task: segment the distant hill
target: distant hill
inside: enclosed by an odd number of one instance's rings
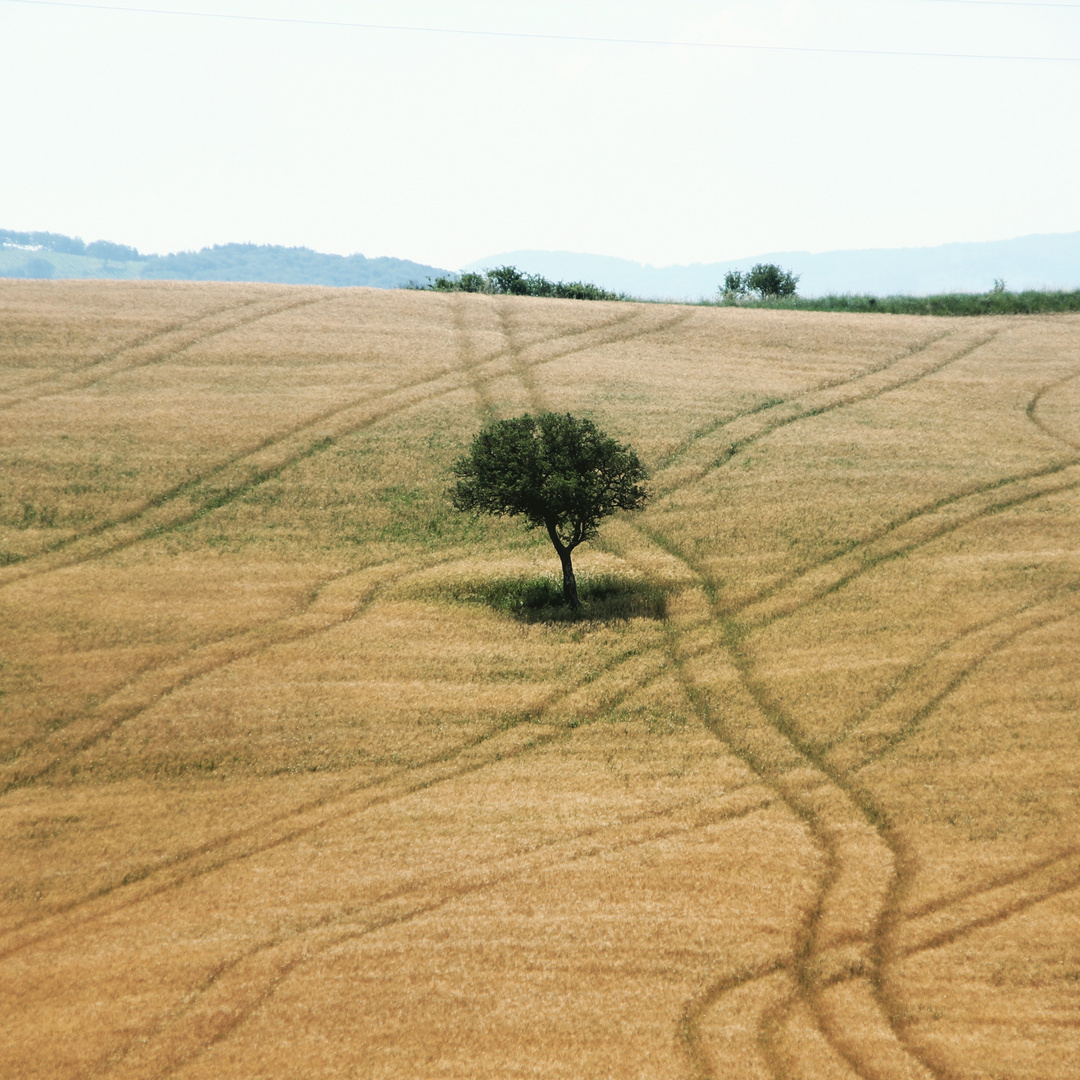
[[[0,230],[0,276],[30,278],[93,278],[257,282],[394,288],[448,273],[445,269],[391,257],[368,258],[359,254],[347,256],[320,253],[307,248],[248,244],[228,244],[161,256],[140,254],[135,248],[103,241],[86,244],[80,239],[51,233]]]
[[[142,273],[142,278],[182,280],[265,282],[343,286],[401,287],[412,281],[424,281],[427,277],[445,274],[445,270],[407,260],[388,257],[367,258],[359,254],[344,256],[320,253],[303,247],[291,248],[267,245],[227,244],[192,252],[151,257]]]
[[[1008,289],[1080,289],[1080,234],[1076,233],[1027,236],[1010,240],[911,248],[852,250],[813,254],[806,252],[773,252],[708,264],[656,267],[614,257],[563,252],[511,251],[476,260],[462,269],[468,271],[506,265],[556,281],[586,281],[610,291],[651,299],[695,300],[714,296],[728,269],[746,270],[758,262],[776,262],[800,275],[799,294],[809,298],[828,294],[923,295],[951,292],[987,292],[996,279],[1004,279]],[[101,240],[86,244],[81,239],[48,232],[18,232],[0,229],[0,277],[147,279],[262,282],[393,288],[448,274],[448,270],[398,258],[324,254],[303,247],[245,244],[216,245],[199,251],[147,256],[128,246]]]
[[[798,292],[806,298],[830,294],[923,295],[951,292],[987,292],[996,279],[1004,279],[1008,289],[1080,289],[1080,232],[1065,234],[1036,235],[1001,241],[950,244],[934,247],[855,250],[813,254],[806,252],[771,252],[718,263],[659,267],[611,257],[564,252],[514,251],[488,256],[464,267],[467,272],[506,264],[553,279],[590,281],[603,288],[644,298],[692,300],[714,296],[727,271],[734,269],[746,270],[758,262],[777,263],[801,275]]]

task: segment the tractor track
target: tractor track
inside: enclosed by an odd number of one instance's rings
[[[770,725],[803,758],[803,768],[811,764],[825,783],[839,790],[849,804],[848,821],[833,822],[834,834],[841,835],[840,823],[848,828],[873,825],[879,836],[878,842],[888,848],[887,866],[877,892],[877,908],[870,934],[821,933],[829,897],[842,891],[839,882],[842,857],[837,840],[825,836],[822,810],[812,808],[796,789],[784,790],[783,770],[769,769],[766,749],[776,755],[776,747],[742,747],[729,729],[718,732],[739,755],[757,768],[762,778],[772,783],[791,808],[810,825],[830,860],[819,909],[811,917],[805,950],[806,958],[796,969],[798,992],[831,1046],[857,1074],[875,1080],[879,1077],[934,1075],[934,1070],[922,1059],[889,1018],[888,1010],[877,989],[882,965],[880,927],[896,883],[896,855],[877,824],[881,818],[874,807],[866,803],[864,793],[855,790],[796,736],[793,723],[770,702],[765,688],[754,679],[751,658],[740,652],[741,628],[729,624],[726,646],[734,656],[742,684]],[[874,1055],[868,1055],[850,1043],[826,997],[830,986],[859,979],[867,1002],[878,1012],[888,1035],[877,1035]],[[683,559],[709,589],[702,571],[654,533],[652,537],[673,557]],[[762,1020],[763,1045],[770,1043],[763,1032],[777,1029],[774,1012]],[[782,614],[787,615],[818,598],[813,595]],[[714,616],[731,620],[714,601]],[[935,537],[929,536],[907,546],[909,551]],[[851,949],[864,939],[869,949]],[[709,722],[707,702],[702,709],[704,719]],[[1037,492],[1028,497],[1040,497],[1048,492]],[[1008,635],[1010,640],[1024,630]]]
[[[158,700],[196,678],[276,644],[283,644],[303,635],[300,629],[286,630],[284,636],[266,638],[265,628],[257,627],[210,642],[200,643],[198,657],[194,662],[174,659],[142,671],[112,692],[108,699],[89,715],[55,719],[47,725],[43,735],[26,740],[6,753],[0,761],[0,766],[13,764],[31,750],[53,741],[70,738],[71,726],[80,721],[90,730],[77,738],[67,754],[51,758],[46,764],[27,769],[24,762],[18,774],[0,781],[0,795],[37,780],[62,765],[64,760],[87,749]],[[485,365],[505,355],[508,350],[502,350],[493,357],[476,358],[466,340],[462,348],[463,364],[468,367]],[[141,700],[132,692],[140,681],[153,683],[165,672],[164,686],[153,688],[150,698]],[[101,713],[108,714],[110,702],[119,714],[103,720],[97,718]],[[273,624],[284,626],[301,616],[286,616]],[[627,319],[621,317],[601,329],[620,327]],[[135,701],[123,702],[124,695],[137,697]],[[568,353],[563,352],[542,362],[560,358]],[[97,557],[91,554],[82,562]]]
[[[239,964],[253,962],[287,944],[276,938],[266,939],[241,956],[219,965],[194,992],[188,993],[181,1008],[160,1019],[155,1031],[132,1037],[126,1050],[111,1055],[107,1067],[93,1069],[87,1077],[110,1074],[134,1049],[141,1060],[149,1052],[157,1057],[153,1075],[165,1075],[230,1035],[246,1019],[267,1003],[294,970],[346,941],[430,913],[460,898],[510,880],[525,871],[506,872],[492,879],[490,863],[475,864],[478,881],[400,915],[368,921],[360,930],[333,931],[334,927],[363,910],[346,906],[288,935],[288,942],[301,945],[299,956],[290,946],[288,959],[273,965],[256,980],[245,971],[246,1004],[238,1010],[216,1004],[206,1005],[214,1017],[228,1021],[208,1038],[204,1023],[196,1022],[198,1048],[179,1062],[170,1049],[152,1045],[221,982]],[[641,654],[619,655],[589,679],[549,702],[539,715],[523,722],[532,735],[514,746],[493,749],[489,755],[369,798],[363,805],[347,807],[261,843],[250,842],[242,852],[188,872],[181,879],[161,882],[105,909],[88,913],[88,917],[0,948],[0,958],[85,926],[86,921],[113,918],[132,906],[201,877],[310,834],[440,784],[457,780],[503,761],[507,761],[572,736],[584,724],[592,723],[657,675],[649,669],[628,680],[628,685],[617,684],[591,717],[582,721],[582,711],[571,703],[591,683],[618,672],[620,667],[646,658]],[[693,811],[693,822],[631,841],[590,847],[571,858],[591,857],[637,843],[650,843],[697,828],[739,819],[771,804],[768,793],[748,800],[753,783],[724,792],[724,811],[702,814],[700,799],[685,800],[658,813],[640,815],[611,826],[593,826],[574,835],[541,842],[536,850],[558,847],[608,832],[618,832],[637,822]],[[484,743],[523,725],[497,728],[465,747],[440,755],[443,765],[466,756]],[[395,903],[423,886],[410,886],[387,895],[378,902]],[[310,946],[306,942],[317,931],[330,936]],[[165,1074],[161,1072],[160,1055],[172,1060]],[[342,802],[356,791],[336,795],[332,802]],[[742,800],[741,804],[727,809],[727,802]],[[229,838],[221,838],[212,846],[221,847]],[[411,773],[429,763],[404,770]],[[566,713],[573,723],[558,719]],[[246,832],[257,833],[263,824]]]
[[[0,589],[35,575],[94,560],[181,527],[231,503],[301,461],[322,452],[343,439],[406,410],[468,386],[473,371],[499,364],[508,354],[508,350],[494,356],[475,358],[470,369],[450,368],[377,395],[354,398],[248,447],[198,476],[158,493],[137,510],[65,539],[38,554],[0,568]],[[563,338],[585,337],[589,340],[571,341],[552,355],[542,355],[532,362],[537,367],[602,344],[627,341],[668,328],[689,317],[682,314],[635,329],[618,332],[624,323],[631,322],[638,313],[629,313],[606,328],[565,335],[529,346],[539,352]],[[483,377],[487,382],[506,373],[496,370]]]
[[[313,620],[309,609],[274,621],[269,628],[278,627],[278,633],[269,632],[265,625],[201,645],[195,663],[176,662],[158,666],[140,674],[116,691],[109,700],[132,696],[138,700],[130,702],[115,715],[78,737],[66,753],[51,757],[35,771],[9,780],[4,790],[11,791],[34,781],[61,767],[68,760],[107,737],[114,731],[161,700],[197,679],[270,648],[330,630],[362,615],[374,598],[377,585],[362,604],[354,604],[339,618],[330,620],[316,613]],[[165,869],[170,869],[175,861],[181,863],[240,837],[226,836],[170,861]],[[8,755],[9,764],[56,733],[50,731],[45,737],[23,745]],[[328,585],[339,583],[346,577],[359,575],[343,575],[317,586],[310,598],[312,604]],[[68,906],[65,911],[97,899],[121,886],[114,886]],[[315,804],[287,813],[286,818],[301,815],[322,805],[327,800],[318,800]],[[151,681],[151,689],[140,698],[135,692],[140,681]],[[627,317],[620,317],[601,329],[617,327],[628,321]],[[450,753],[451,757],[470,750],[471,744]],[[486,742],[496,732],[482,735],[476,744]],[[7,955],[10,950],[0,944],[0,957]],[[574,687],[563,697],[570,697],[582,687]],[[383,568],[377,567],[359,571],[360,575]],[[159,866],[150,870],[146,876],[162,871]],[[487,363],[494,358],[486,357],[479,363]],[[434,761],[441,762],[443,755],[439,755]],[[451,560],[457,556],[453,553],[446,558]],[[156,679],[162,685],[152,685]],[[544,346],[551,342],[535,343]],[[351,791],[340,797],[349,797]]]
[[[841,1041],[817,999],[816,985],[831,977],[827,972],[811,970],[811,960],[820,968],[825,954],[852,944],[851,935],[833,933],[823,944],[815,939],[825,918],[823,911],[829,893],[837,890],[843,839],[851,849],[851,830],[862,830],[854,848],[865,847],[872,828],[846,790],[814,765],[813,760],[774,721],[755,692],[748,664],[732,646],[740,635],[716,599],[714,586],[692,561],[654,532],[649,538],[670,556],[684,563],[705,588],[713,615],[725,627],[719,649],[734,657],[739,680],[765,725],[755,732],[760,744],[755,747],[715,722],[707,692],[686,673],[691,662],[700,664],[701,654],[683,656],[679,669],[685,677],[688,696],[695,702],[704,723],[717,734],[762,778],[810,829],[828,862],[818,910],[812,913],[795,966],[796,986],[829,1043],[858,1073],[874,1079],[888,1074],[869,1071],[851,1050],[838,1045]],[[838,392],[833,399],[794,410],[787,401],[788,411],[778,421],[771,418],[757,431],[743,436],[731,446],[743,447],[781,427],[853,403],[865,401],[910,385],[967,356],[993,339],[985,335],[911,371],[904,371],[856,394],[844,393],[846,382],[828,388]],[[890,1024],[884,1017],[891,1056],[904,1066],[899,1074],[926,1075],[922,1064],[913,1059]],[[735,455],[733,451],[688,475],[683,471],[676,486],[697,480]],[[840,806],[814,805],[815,788],[827,789],[830,785],[841,794]],[[871,957],[842,955],[840,960],[862,971]],[[695,1023],[684,1023],[685,1030],[695,1030],[705,1007],[696,1006]],[[722,995],[726,982],[706,999],[712,1004]],[[690,1058],[700,1064],[701,1052],[690,1047]],[[727,435],[727,423],[713,429]],[[778,769],[770,757],[785,763]],[[786,745],[776,746],[777,735]],[[808,783],[806,773],[817,779]],[[765,408],[754,412],[764,417]]]
[[[327,301],[329,296],[309,296],[299,299],[291,293],[270,298],[257,298],[209,312],[189,321],[172,326],[69,372],[42,379],[31,393],[20,393],[24,388],[0,394],[0,409],[9,409],[50,397],[87,389],[115,376],[173,359],[195,346],[264,319],[296,309]],[[246,312],[242,317],[230,317],[239,312]]]
[[[893,957],[933,948],[963,934],[1008,917],[1016,911],[1057,893],[1021,886],[1021,882],[1041,873],[1054,877],[1054,888],[1064,893],[1075,887],[1080,874],[1068,860],[1077,858],[1075,850],[1067,852],[1025,874],[986,888],[1003,890],[1011,897],[990,912],[978,915],[949,930],[936,930],[930,936],[914,939],[921,943],[909,947],[897,944],[887,957],[883,955],[885,935],[895,936],[914,919],[948,919],[947,912],[971,899],[967,896],[951,897],[934,907],[885,927],[884,904],[874,918],[873,941],[860,933],[846,935],[827,924],[832,914],[828,909],[829,897],[838,891],[845,859],[851,859],[856,850],[840,833],[845,829],[871,827],[881,842],[888,846],[876,812],[862,802],[863,793],[845,787],[847,773],[824,759],[823,752],[809,745],[801,745],[793,721],[782,714],[769,699],[767,689],[753,677],[753,658],[741,651],[740,644],[745,628],[740,625],[748,614],[748,624],[765,625],[760,619],[761,607],[756,613],[750,610],[754,604],[761,605],[791,589],[792,584],[818,570],[820,565],[806,569],[741,608],[729,610],[720,605],[712,585],[699,568],[664,541],[663,536],[655,535],[650,538],[671,556],[685,564],[698,580],[708,599],[714,622],[719,621],[719,633],[713,628],[713,645],[687,648],[685,638],[690,635],[698,636],[701,626],[677,631],[675,641],[668,646],[669,655],[674,657],[688,696],[708,727],[719,735],[808,827],[829,863],[816,911],[804,931],[804,940],[796,957],[776,960],[752,971],[725,977],[686,1005],[681,1023],[681,1035],[696,1074],[703,1076],[715,1075],[703,1050],[701,1030],[707,1013],[726,995],[762,980],[788,979],[790,991],[781,1003],[773,1005],[763,1016],[759,1028],[759,1037],[775,1076],[780,1077],[794,1075],[782,1061],[779,1049],[780,1030],[791,1021],[793,1010],[804,1009],[811,1016],[835,1054],[849,1065],[857,1075],[873,1080],[903,1076],[940,1075],[914,1059],[904,1059],[912,1053],[897,1030],[886,1020],[901,1056],[882,1065],[871,1062],[857,1047],[847,1046],[843,1032],[838,1029],[821,997],[831,987],[858,979],[868,983],[872,1000],[881,1008],[879,983]],[[922,365],[922,370],[902,372],[900,378],[855,395],[837,396],[831,400],[799,407],[797,414],[789,412],[768,418],[769,423],[739,436],[718,456],[680,473],[665,489],[670,492],[694,482],[725,463],[745,446],[784,426],[910,385],[971,353],[992,339],[992,335],[942,360]],[[708,690],[693,669],[702,667],[713,656],[726,658],[734,667],[743,689],[764,723],[754,730],[742,732],[743,741],[720,721]],[[866,550],[889,534],[894,535],[918,516],[931,517],[944,508],[977,498],[1010,485],[1056,477],[1076,467],[1075,458],[1018,478],[1006,478],[978,490],[955,493],[892,524],[880,534],[855,546]],[[913,551],[936,538],[1004,508],[1074,488],[1079,482],[1069,476],[1068,481],[1050,489],[1027,492],[1008,501],[1000,501],[979,509],[939,530],[929,529],[924,535],[904,541],[903,554]],[[726,432],[728,426],[747,417],[763,417],[770,411],[817,392],[826,393],[840,390],[858,380],[869,379],[902,361],[894,361],[848,380],[838,381],[784,402],[759,406],[710,427],[686,446],[685,455],[698,451],[715,435]],[[769,612],[766,622],[784,618],[842,587],[861,573],[897,556],[898,553],[874,558],[845,577],[842,572],[824,591],[812,590],[810,594],[790,597],[791,603]],[[515,348],[504,316],[503,323],[509,348],[498,356],[477,361],[476,367],[494,363],[498,358],[509,356],[516,374],[536,408],[542,408],[542,395],[532,375],[534,368],[570,353],[527,364]],[[456,898],[450,897],[433,907],[421,905],[407,915],[390,917],[377,926],[346,932],[343,940],[423,915]],[[305,954],[278,967],[274,988],[309,957]],[[898,868],[892,867],[887,874],[886,891],[893,900],[898,890]],[[827,798],[822,802],[821,789],[831,786],[842,795],[839,806],[829,806]],[[778,771],[769,761],[767,754],[779,750],[791,766]],[[227,974],[224,969],[211,977],[197,996],[201,998]],[[1050,386],[1039,391],[1028,408],[1029,419],[1042,427],[1035,415],[1038,401]],[[931,710],[959,684],[954,678],[934,699]],[[844,951],[856,945],[856,964],[845,971],[842,965],[851,959]],[[494,763],[496,758],[452,774],[456,777]],[[239,1019],[238,1024],[268,999],[271,989]],[[665,470],[674,468],[685,452],[679,450],[665,464]],[[481,882],[466,888],[464,895],[488,887],[498,882]],[[479,391],[476,395],[482,411],[489,408]],[[340,942],[328,941],[318,950],[322,953]],[[835,968],[836,953],[843,953],[839,970]],[[1009,641],[1035,626],[1029,626],[1011,635]],[[220,1036],[225,1038],[237,1025],[230,1025]],[[531,742],[520,752],[527,752],[540,743]],[[895,862],[897,852],[890,848],[890,863]],[[847,558],[851,551],[846,551],[832,561]],[[308,831],[324,827],[321,822],[311,825]],[[527,384],[521,372],[529,373],[531,381]],[[346,913],[339,913],[338,921],[351,917]],[[26,947],[42,939],[35,939],[17,947]],[[366,806],[343,815],[364,812]],[[487,381],[504,376],[494,372]],[[612,340],[630,340],[637,334]],[[1075,444],[1054,435],[1075,449]],[[170,1071],[191,1059],[170,1066]],[[944,335],[934,339],[931,345],[943,340]],[[928,666],[933,660],[932,655],[923,662]],[[875,970],[870,977],[863,973],[869,969]],[[579,688],[575,687],[565,697],[575,694]],[[566,837],[552,843],[569,842]],[[229,865],[224,863],[203,872]],[[263,944],[259,949],[275,947]],[[0,949],[0,956],[10,954]],[[248,858],[246,852],[237,858]],[[978,634],[980,627],[970,631]],[[899,1060],[901,1071],[895,1069]]]
[[[126,354],[144,350],[166,338],[174,338],[183,341],[186,333],[195,330],[195,340],[202,340],[197,336],[206,330],[197,324],[215,320],[220,316],[241,311],[256,304],[269,302],[267,297],[256,297],[245,300],[216,306],[189,317],[168,323],[67,370],[32,377],[9,389],[0,391],[0,409],[7,408],[36,399],[38,392],[33,388],[44,388],[45,392],[42,396],[50,395],[56,385],[72,378],[81,379],[86,372],[120,361]],[[170,340],[162,354],[163,359],[177,347],[177,341]],[[277,293],[274,298],[281,298],[288,293]]]
[[[499,723],[469,741],[372,780],[354,782],[252,826],[219,835],[212,840],[145,867],[123,882],[110,886],[0,934],[0,960],[58,935],[68,933],[92,919],[101,919],[202,876],[303,837],[379,805],[411,795],[511,756],[509,750],[494,747],[489,758],[469,759],[501,736],[516,736],[516,730],[557,725],[557,731],[542,740],[547,742],[580,725],[557,719],[567,711],[576,721],[582,713],[574,698],[590,690],[596,681],[614,676],[623,665],[644,664],[648,655],[632,650],[617,654],[588,677],[548,701],[537,714],[525,714],[512,724]],[[648,671],[639,678],[632,678],[624,689],[620,683],[606,699],[606,708],[612,708],[654,677]],[[421,779],[406,782],[401,791],[380,792],[416,772]],[[102,903],[119,890],[127,891],[122,903]],[[357,795],[369,796],[363,806],[343,805]],[[361,617],[374,599],[373,595],[350,619]],[[91,909],[72,926],[71,916],[87,908]],[[316,634],[333,629],[340,623],[311,631]]]
[[[0,757],[0,767],[9,766],[50,741],[71,741],[69,729],[76,721],[91,729],[89,733],[79,736],[66,752],[42,765],[25,769],[5,779],[0,775],[0,796],[42,778],[74,756],[88,749],[154,704],[197,679],[264,650],[309,636],[303,624],[320,595],[340,574],[317,584],[300,610],[270,623],[232,632],[210,640],[198,642],[181,657],[147,666],[114,689],[102,703],[70,717],[55,717],[43,726],[45,731],[14,746]],[[477,360],[461,317],[461,304],[453,306],[454,325],[460,339],[459,352],[462,368],[468,370],[487,360]],[[310,634],[331,628],[357,616],[354,610],[340,619],[320,624]],[[136,699],[122,704],[110,719],[94,721],[97,716],[110,713],[109,704],[125,697]],[[149,680],[160,684],[150,689],[150,696],[137,694],[138,684]],[[387,566],[369,567],[359,573],[369,573]],[[486,411],[482,397],[478,394],[482,414]],[[455,557],[452,553],[436,562],[444,562]],[[274,634],[273,627],[286,628]]]
[[[863,828],[862,847],[866,847],[866,832],[875,830],[876,812],[860,804],[854,792],[848,790],[840,778],[820,768],[811,748],[798,745],[790,725],[771,708],[760,685],[753,682],[750,661],[731,646],[742,636],[715,599],[715,589],[693,563],[654,534],[650,538],[674,558],[682,561],[712,593],[713,616],[728,620],[725,645],[735,657],[740,680],[765,720],[801,758],[800,769],[770,770],[766,756],[733,739],[730,732],[718,731],[722,738],[763,778],[810,828],[829,861],[818,910],[811,915],[801,959],[794,965],[797,991],[833,1050],[859,1075],[875,1080],[879,1077],[928,1075],[926,1063],[919,1060],[885,1012],[870,979],[865,979],[873,1007],[878,1011],[886,1034],[877,1036],[877,1065],[849,1044],[821,1000],[822,992],[835,983],[880,965],[880,958],[874,955],[870,942],[874,926],[867,926],[862,934],[846,934],[833,927],[822,943],[816,939],[824,919],[824,908],[829,894],[838,891],[843,833],[854,828]],[[894,363],[876,368],[873,372],[831,385],[832,400],[799,402],[797,407],[789,400],[749,410],[749,416],[763,419],[758,428],[731,442],[727,453],[688,474],[684,466],[674,484],[662,484],[667,491],[695,481],[732,458],[737,451],[781,427],[912,385],[976,351],[991,341],[995,335],[984,335],[950,352],[946,357],[920,363],[915,370],[893,372]],[[831,786],[840,792],[847,807],[814,807],[807,791],[799,791],[801,784],[783,784],[784,772],[806,771],[807,766],[817,773],[820,787]],[[684,1015],[683,1034],[688,1041],[688,1053],[696,1070],[704,1076],[701,1053],[690,1038],[706,1009],[726,991],[726,980],[703,999],[710,1005],[693,1004]],[[889,849],[885,861],[888,866],[877,889],[875,924],[880,921],[894,875],[895,853]],[[970,493],[954,493],[891,524],[885,533],[894,533],[906,522],[951,505]],[[905,552],[914,550],[945,532],[969,522],[982,513],[969,515],[966,521],[953,523],[950,529],[930,530],[930,534],[904,544]],[[687,695],[696,702],[704,723],[716,730],[710,722],[710,710],[699,689],[687,680]],[[892,376],[851,395],[849,385],[885,371]],[[709,434],[727,435],[731,420],[709,426]],[[1062,471],[1069,463],[1059,464],[1033,474],[1035,479]],[[858,575],[849,572],[822,594],[833,591]],[[1040,491],[1008,500],[1010,506],[1047,493]],[[820,597],[813,594],[782,614],[787,615]],[[1009,477],[985,486],[991,491],[1016,481]],[[778,407],[787,409],[778,419],[767,414]],[[1004,507],[995,504],[981,513],[994,512]],[[847,837],[849,862],[859,845],[853,850]],[[685,450],[700,447],[700,440],[693,440]],[[684,664],[700,657],[683,657]],[[839,962],[841,971],[830,970]],[[878,843],[887,847],[882,838],[878,837]],[[775,745],[766,748],[775,754]],[[931,345],[943,340],[940,336]],[[1062,486],[1072,488],[1073,482]]]
[[[741,820],[768,805],[768,797],[748,798],[737,788],[725,805],[703,813],[697,800],[629,817],[612,825],[594,826],[523,848],[503,858],[475,865],[462,881],[423,880],[355,905],[346,906],[294,929],[285,936],[269,937],[217,967],[181,1008],[162,1019],[153,1035],[134,1038],[104,1066],[85,1074],[85,1080],[116,1074],[168,1076],[217,1047],[270,1002],[283,983],[303,967],[322,960],[326,954],[360,938],[412,922],[476,894],[574,862],[690,834],[698,830]],[[664,827],[664,821],[682,813],[688,820]],[[123,1069],[131,1051],[136,1051],[140,1060]],[[154,1040],[147,1051],[144,1039]],[[426,891],[437,894],[424,899]]]
[[[751,658],[744,654],[739,661],[743,682],[774,727],[797,745],[798,749],[823,770],[834,784],[846,791],[889,846],[894,869],[889,877],[870,945],[870,958],[876,971],[867,979],[863,974],[864,958],[843,956],[843,947],[853,943],[840,937],[832,943],[833,951],[840,950],[841,971],[824,980],[816,972],[811,980],[801,977],[800,981],[820,986],[814,1011],[825,1035],[857,1074],[872,1077],[918,1075],[931,1064],[922,1059],[894,1023],[887,1019],[896,1013],[882,987],[882,972],[890,962],[887,936],[891,913],[903,874],[904,860],[887,831],[876,824],[883,819],[866,792],[850,786],[850,771],[841,771],[796,735],[794,723],[769,700],[767,689],[753,678]],[[1041,605],[1023,605],[992,623],[1019,621],[1019,625],[1006,627],[992,647],[986,648],[944,681],[944,685],[913,713],[888,745],[911,733],[957,686],[995,653],[1031,630],[1075,615],[1074,584]],[[874,1055],[866,1055],[850,1044],[846,1047],[841,1017],[852,1013],[850,998],[842,1003],[841,1016],[823,1009],[820,1000],[832,984],[859,980],[866,1002],[873,1001],[892,1029],[902,1050],[917,1060],[909,1061],[879,1044]],[[813,595],[782,615],[787,615],[814,601]],[[1062,489],[1032,493],[1028,498],[1038,498]],[[988,918],[997,919],[1008,917],[1008,908]],[[1075,886],[1071,875],[1062,887],[1066,890]],[[823,903],[830,888],[836,889],[835,880],[827,883]],[[1052,610],[1054,604],[1066,606],[1065,612]],[[731,636],[737,643],[743,637],[737,630]],[[924,538],[923,543],[936,538],[937,532]],[[984,513],[994,512],[999,508],[990,506]],[[1062,487],[1069,491],[1076,485],[1071,483]],[[911,544],[909,551],[922,544]],[[1011,503],[1028,501],[1024,497]],[[1049,615],[1042,610],[1051,607]],[[974,515],[965,524],[982,514]]]

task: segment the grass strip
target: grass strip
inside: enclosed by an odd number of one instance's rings
[[[722,300],[716,305],[789,310],[948,316],[1023,315],[1080,312],[1080,290],[1066,291],[1029,291],[1020,292],[994,291],[982,294],[966,293],[952,293],[924,296],[902,295],[879,297],[867,294],[832,294],[817,298],[791,297],[785,298]]]

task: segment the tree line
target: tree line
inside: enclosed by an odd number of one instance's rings
[[[591,283],[579,282],[552,282],[541,275],[524,273],[513,266],[501,266],[477,272],[466,272],[437,277],[426,284],[414,287],[443,292],[461,292],[587,300],[632,300],[627,294],[609,291]]]
[[[27,248],[38,248],[62,254],[83,255],[116,261],[131,261],[143,258],[135,247],[99,240],[87,244],[80,238],[40,231],[24,232],[0,229],[0,243]]]

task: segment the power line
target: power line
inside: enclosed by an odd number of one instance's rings
[[[979,6],[1026,8],[1074,9],[1080,9],[1080,3],[1056,2],[1044,2],[1044,0],[1003,0],[911,0],[911,2],[932,3],[945,3]]]
[[[1080,63],[1080,57],[1007,54],[985,54],[899,50],[770,45],[539,33],[309,19],[156,8],[144,8],[109,4],[81,3],[74,0],[0,0],[4,3],[16,3],[28,6],[74,9],[135,14],[173,16],[227,21],[329,28],[448,35],[467,37],[601,44],[811,54],[969,60],[1057,63]],[[938,0],[936,2],[1002,3],[1006,0]]]

